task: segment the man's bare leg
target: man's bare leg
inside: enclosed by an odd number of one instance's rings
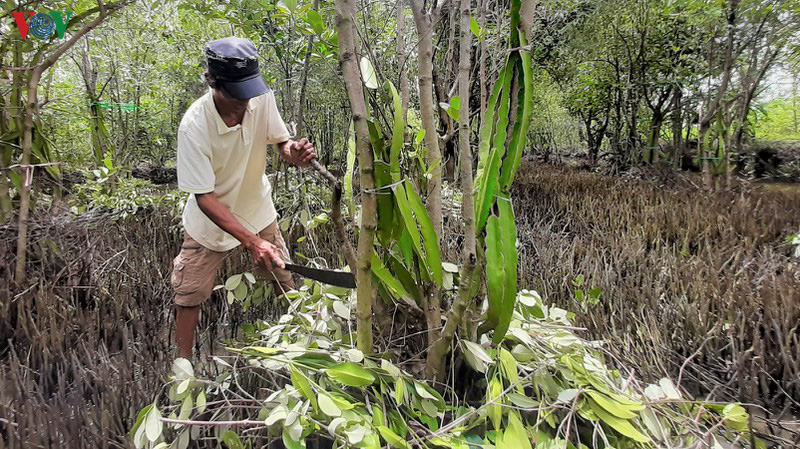
[[[178,356],[192,361],[192,349],[194,342],[196,329],[199,319],[200,306],[193,306],[187,307],[178,305],[176,315],[176,338],[178,349]]]

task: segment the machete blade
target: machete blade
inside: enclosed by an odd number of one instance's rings
[[[337,271],[320,269],[303,266],[287,263],[285,263],[285,269],[307,278],[315,280],[323,283],[340,287],[351,288],[356,288],[355,276],[349,272]]]

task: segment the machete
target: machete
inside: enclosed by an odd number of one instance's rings
[[[329,270],[320,269],[303,266],[287,263],[285,263],[285,269],[307,278],[315,280],[323,283],[340,287],[351,288],[356,288],[355,276],[349,272]]]

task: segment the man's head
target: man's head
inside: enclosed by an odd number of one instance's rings
[[[259,71],[256,48],[250,40],[234,37],[229,37],[209,42],[204,46],[208,65],[207,80],[213,89],[222,90],[233,98],[239,100],[248,100],[270,91]]]

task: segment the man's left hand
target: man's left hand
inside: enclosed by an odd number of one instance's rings
[[[300,167],[305,168],[309,166],[311,161],[317,157],[317,156],[314,146],[305,138],[303,138],[298,141],[289,141],[287,145],[290,162]]]

